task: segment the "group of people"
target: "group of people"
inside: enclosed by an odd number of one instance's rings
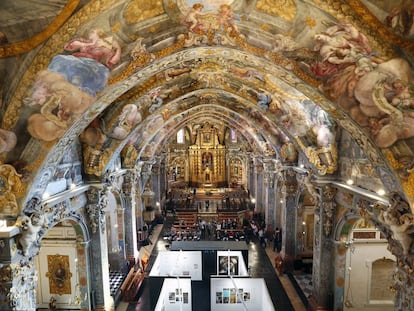
[[[183,221],[179,222],[179,226],[173,226],[167,238],[169,241],[204,240],[244,240],[244,232],[240,226],[237,219],[224,219],[220,222],[212,221],[207,221],[199,217],[197,223],[191,224],[187,224]],[[186,229],[182,230],[178,229],[184,227],[187,226]]]
[[[267,246],[268,239],[268,235],[265,229],[265,226],[263,225],[258,226],[253,219],[250,223],[251,231],[254,235],[258,237],[260,245],[264,248],[268,247]],[[282,246],[282,231],[281,229],[277,227],[273,233],[272,237],[273,241],[273,251],[280,253]]]

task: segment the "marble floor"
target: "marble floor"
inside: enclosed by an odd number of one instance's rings
[[[260,246],[257,239],[249,243],[249,261],[250,275],[255,278],[263,278],[266,283],[276,311],[306,311],[306,308],[302,301],[303,297],[308,296],[305,294],[298,295],[298,284],[302,283],[299,276],[297,283],[293,282],[289,276],[285,274],[279,276],[274,267],[273,260],[276,255],[271,246],[267,246],[266,249]],[[150,254],[150,261],[147,270],[149,273],[154,262],[158,252],[167,250],[168,246],[163,236],[169,232],[172,222],[167,220],[164,225],[158,225],[150,238],[154,243],[141,248],[140,252]],[[131,302],[120,302],[115,311],[151,311],[150,300],[149,283],[148,279],[145,279],[135,301]],[[210,311],[210,305],[208,284],[208,283],[198,282],[197,288],[193,288],[193,301],[197,301],[197,311]]]

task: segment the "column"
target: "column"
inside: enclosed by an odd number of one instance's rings
[[[154,193],[154,201],[153,208],[155,208],[155,212],[157,213],[161,213],[160,206],[161,199],[160,186],[160,168],[157,160],[157,164],[152,165],[151,179],[152,177],[152,190]]]
[[[160,201],[162,208],[165,204],[166,195],[167,187],[167,183],[166,166],[166,162],[165,155],[164,157],[161,161],[160,166],[160,174],[159,172],[160,180],[160,191],[159,189],[160,195]]]
[[[255,189],[256,207],[255,212],[258,213],[263,213],[263,186],[264,188],[263,179],[263,165],[261,159],[255,158],[255,175],[254,180],[255,184],[254,189]]]
[[[136,212],[136,191],[138,176],[137,170],[129,169],[124,176],[124,180],[122,188],[124,195],[124,204],[125,208],[124,212],[125,222],[125,251],[127,260],[129,261],[131,266],[135,264],[138,259],[137,235]]]
[[[79,274],[79,296],[74,298],[79,300],[81,310],[91,310],[91,298],[89,294],[93,288],[91,282],[87,281],[91,279],[91,263],[89,260],[90,240],[86,241],[77,241],[77,270]]]
[[[285,264],[285,269],[289,270],[293,270],[293,261],[296,256],[296,206],[298,190],[298,185],[296,177],[296,172],[292,169],[288,169],[283,172],[283,179],[284,181],[282,193],[284,196],[283,201],[285,206],[282,212],[282,253],[284,250],[285,258],[284,257]]]
[[[152,164],[151,162],[139,161],[137,169],[137,184],[136,203],[136,225],[138,229],[142,229],[144,225],[143,212],[145,208],[144,204],[144,200],[143,196],[146,184],[151,176]]]
[[[274,165],[271,159],[265,162],[264,171],[264,201],[265,221],[268,231],[274,230],[275,226],[275,190],[274,192],[275,174]]]
[[[91,232],[91,250],[92,266],[91,266],[92,295],[96,311],[103,310],[113,310],[114,306],[114,301],[110,294],[109,266],[107,236],[105,214],[104,210],[107,205],[106,189],[103,187],[91,187],[87,193],[88,203],[86,209],[89,217],[89,221]]]
[[[313,310],[331,310],[333,302],[332,284],[331,276],[334,276],[334,258],[335,246],[331,237],[336,203],[335,203],[334,199],[336,191],[335,188],[329,186],[325,186],[322,191],[321,200],[315,210],[314,248],[313,257],[313,292],[310,301]]]
[[[254,189],[254,163],[252,158],[249,158],[246,164],[246,166],[248,169],[248,183],[247,188],[249,192],[250,197],[254,197],[255,194]]]

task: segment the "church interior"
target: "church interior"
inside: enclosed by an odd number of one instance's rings
[[[71,0],[40,1],[18,0],[0,2],[0,310],[152,310],[259,310],[414,311],[414,6],[411,0],[378,1],[374,0]],[[297,309],[286,289],[292,287],[305,309]]]

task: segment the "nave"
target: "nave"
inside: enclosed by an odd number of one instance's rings
[[[275,308],[275,310],[286,311],[305,311],[306,295],[302,290],[300,286],[295,280],[301,278],[309,278],[309,274],[298,273],[299,278],[295,278],[293,274],[289,274],[278,275],[273,263],[274,259],[278,254],[273,251],[272,242],[268,242],[266,248],[261,247],[258,238],[254,237],[248,246],[249,258],[248,266],[251,278],[263,278],[265,281]],[[154,243],[142,247],[145,253],[150,254],[149,263],[146,270],[148,276],[159,252],[165,251],[169,249],[169,245],[164,237],[168,236],[174,223],[174,218],[171,214],[163,224],[157,225],[149,239]],[[140,290],[134,300],[130,302],[121,301],[115,311],[147,311],[151,310],[150,287],[147,276],[143,282]],[[193,288],[193,310],[202,311],[210,311],[210,303],[209,280],[204,280],[197,283]]]

